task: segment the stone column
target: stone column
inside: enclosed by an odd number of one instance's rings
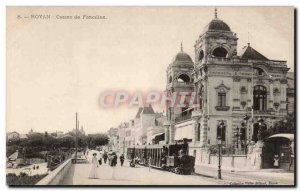
[[[193,136],[194,134],[193,140],[193,144],[196,145],[198,140],[198,132],[199,134],[198,130],[199,122],[199,118],[197,117],[193,117],[194,124],[193,127]]]
[[[280,106],[281,106],[280,109],[282,111],[286,111],[286,98],[287,94],[286,96],[287,81],[286,79],[281,79],[280,81],[281,87],[280,85],[281,89],[281,96],[279,97],[281,97],[280,101],[281,99]]]
[[[247,91],[248,89],[247,93],[248,91],[247,106],[247,110],[251,110],[252,106],[252,97],[253,95],[252,90],[253,92],[252,87],[253,89],[252,84],[252,79],[250,78],[247,79],[248,85]]]
[[[204,91],[203,95],[204,99],[203,108],[203,123],[201,127],[201,133],[200,137],[201,143],[200,141],[200,146],[206,147],[207,145],[207,125],[208,109],[208,103],[207,105],[208,98],[208,94],[207,75],[204,79]]]
[[[165,121],[163,125],[165,129],[165,143],[169,143],[170,141],[169,128],[170,130],[170,122],[169,121]]]
[[[174,144],[175,129],[175,124],[173,123],[172,122],[169,128],[169,140],[170,142],[168,143],[173,144]]]
[[[203,119],[203,125],[201,127],[200,132],[201,130],[200,134],[201,132],[200,137],[200,146],[205,147],[207,146],[207,133],[208,133],[207,129],[208,129],[207,117],[206,115]]]
[[[274,100],[273,89],[273,80],[269,80],[269,85],[270,83],[269,88],[270,86],[269,91],[269,108],[270,110],[274,110],[273,107]]]
[[[236,76],[233,79],[233,110],[239,110],[240,108],[240,78]]]

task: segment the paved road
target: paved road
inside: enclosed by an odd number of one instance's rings
[[[117,166],[118,167],[113,168],[106,164],[99,166],[98,171],[99,175],[99,179],[88,179],[89,169],[90,171],[91,164],[76,164],[72,166],[69,172],[62,182],[63,185],[184,185],[182,184],[191,185],[211,185],[222,184],[225,182],[214,179],[216,178],[203,177],[196,175],[179,175],[169,172],[159,170],[155,169],[150,169],[142,166],[133,168],[130,167],[127,161],[123,167],[120,166],[119,160]],[[88,160],[92,159],[90,155],[95,152],[91,151],[89,153]]]

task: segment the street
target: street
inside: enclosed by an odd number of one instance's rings
[[[116,168],[111,168],[108,164],[104,164],[100,165],[98,169],[99,179],[88,179],[89,169],[90,171],[91,164],[73,164],[69,172],[64,178],[61,185],[209,185],[224,184],[224,180],[218,180],[214,178],[207,177],[196,175],[179,175],[169,172],[155,169],[151,168],[150,171],[148,167],[139,166],[134,168],[130,167],[128,161],[125,161],[123,168],[120,165],[119,159]],[[93,151],[89,152],[88,160],[90,160]]]
[[[72,164],[70,171],[67,174],[62,181],[62,185],[293,185],[293,173],[280,170],[281,169],[267,169],[256,171],[243,171],[235,172],[223,169],[222,172],[222,180],[217,179],[217,172],[215,168],[204,166],[196,166],[196,172],[198,169],[199,174],[189,175],[178,175],[171,172],[145,167],[146,166],[129,167],[129,161],[125,161],[124,166],[121,168],[119,159],[116,168],[111,167],[107,164],[100,165],[98,169],[99,179],[88,179],[88,175],[91,167],[91,163],[79,164]],[[98,151],[90,151],[87,158],[90,162],[92,153],[98,153]]]

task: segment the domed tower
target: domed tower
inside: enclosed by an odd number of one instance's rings
[[[226,115],[230,110],[229,104],[231,104],[231,99],[232,89],[231,85],[233,80],[231,75],[232,65],[232,61],[237,55],[237,39],[236,34],[232,32],[229,26],[225,22],[218,18],[217,9],[215,9],[215,16],[204,29],[195,44],[195,62],[194,75],[195,89],[198,106],[193,113],[193,118],[195,122],[196,142],[200,142],[200,146],[204,147],[210,144],[214,144],[215,138],[211,138],[208,134],[214,131],[209,131],[210,126],[215,126],[213,121],[219,122],[218,119],[212,119],[211,115]],[[239,103],[237,97],[235,103]],[[220,101],[221,106],[218,105]],[[234,90],[237,92],[236,87]]]
[[[176,55],[171,63],[167,69],[167,78],[166,93],[168,97],[172,97],[179,96],[183,92],[188,92],[192,93],[194,89],[192,72],[194,68],[194,63],[189,55],[183,51],[182,42],[180,52]],[[168,132],[165,133],[166,138],[166,142],[173,143],[174,139],[174,125],[175,123],[190,117],[192,112],[187,106],[183,107],[176,106],[180,103],[178,99],[173,101],[177,102],[175,105],[167,104],[166,107],[167,114],[167,118],[171,126]],[[188,104],[190,99],[190,94],[186,96],[185,103]]]
[[[237,42],[238,38],[237,38],[235,33],[233,33],[228,25],[223,21],[218,18],[217,13],[217,9],[215,9],[215,16],[214,18],[204,29],[198,40],[196,41],[195,48],[195,63],[198,64],[204,64],[208,57],[227,58],[231,58],[237,55]]]

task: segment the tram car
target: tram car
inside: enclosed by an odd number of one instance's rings
[[[173,172],[177,174],[190,174],[194,172],[195,157],[188,155],[188,144],[167,144],[163,145],[147,145],[128,147],[127,150],[127,158],[136,164],[137,163],[140,165],[149,166]]]

